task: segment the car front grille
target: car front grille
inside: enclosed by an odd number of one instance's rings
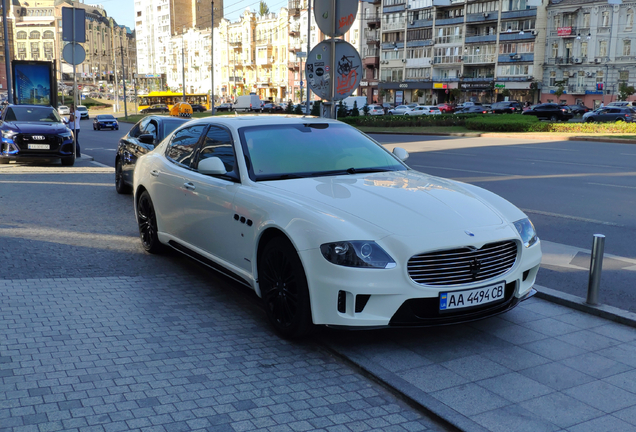
[[[418,284],[442,286],[449,286],[488,280],[500,276],[512,268],[516,262],[518,250],[516,242],[512,241],[505,241],[485,245],[480,249],[467,247],[412,256],[407,265],[408,273],[412,280]]]
[[[28,144],[48,144],[50,147],[50,151],[57,151],[62,143],[62,138],[56,135],[48,134],[18,134],[14,139],[14,141],[17,145],[20,151],[29,151]],[[42,136],[45,138],[42,140],[38,139],[38,140],[32,138],[34,135],[38,136]],[[42,152],[42,150],[38,150],[38,152]]]

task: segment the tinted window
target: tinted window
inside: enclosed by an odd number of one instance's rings
[[[340,174],[344,172],[377,171],[391,171],[406,170],[406,167],[381,146],[350,126],[335,124],[315,124],[314,128],[300,124],[279,125],[247,127],[239,129],[244,153],[248,159],[253,180],[266,180],[286,178],[293,176],[308,177]]]
[[[157,126],[155,121],[151,120],[144,128],[145,129],[141,132],[144,134],[149,134],[153,136],[156,142],[157,138]]]
[[[183,125],[184,121],[176,120],[165,120],[162,122],[163,128],[163,132],[162,136],[165,137],[168,135],[180,126]]]
[[[190,166],[192,159],[201,135],[206,126],[202,125],[198,125],[196,126],[186,127],[176,132],[173,136],[167,150],[166,155],[169,159],[186,166]]]
[[[211,157],[217,157],[222,160],[228,173],[235,171],[236,161],[231,137],[228,131],[220,127],[212,126],[208,131],[198,157],[199,160],[205,159]]]

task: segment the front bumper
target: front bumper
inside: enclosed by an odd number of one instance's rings
[[[391,269],[363,269],[338,266],[327,261],[317,249],[301,251],[300,255],[307,276],[314,324],[339,327],[370,328],[393,326],[425,326],[457,323],[489,317],[512,309],[531,292],[541,261],[540,241],[527,249],[519,243],[517,260],[511,269],[491,280],[452,286],[429,286],[416,283],[409,276],[407,270],[408,258],[422,252],[422,248],[408,247],[414,243],[390,237],[378,243],[394,258],[397,265]],[[498,282],[506,282],[504,299],[499,301],[469,308],[439,312],[440,293],[485,287]],[[427,250],[443,250],[466,245],[465,233],[454,235],[447,233],[439,238],[415,243],[427,245]],[[485,240],[484,244],[502,240],[494,237]],[[512,234],[508,239],[516,238]]]

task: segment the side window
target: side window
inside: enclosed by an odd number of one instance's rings
[[[4,121],[10,122],[17,121],[14,111],[11,108],[7,108],[7,109]]]
[[[157,126],[155,121],[151,121],[143,128],[145,129],[141,132],[144,134],[151,134],[154,138],[155,142],[157,139]]]
[[[136,138],[143,133],[144,126],[147,125],[150,120],[149,119],[145,119],[133,127],[129,133],[129,137],[134,138]]]
[[[166,154],[167,157],[175,162],[183,165],[189,167],[198,144],[201,135],[206,125],[198,125],[196,126],[186,127],[175,132],[167,149]]]
[[[232,140],[229,132],[225,129],[215,126],[211,126],[206,135],[205,140],[199,153],[198,159],[201,160],[211,157],[219,157],[224,164],[226,170],[231,177],[238,179],[238,174],[236,171],[236,158],[234,152]]]

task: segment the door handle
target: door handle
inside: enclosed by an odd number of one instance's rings
[[[155,177],[158,177],[159,175],[159,171],[157,170],[151,170],[150,172],[150,176],[151,175]]]
[[[184,183],[184,185],[185,189],[190,190],[195,190],[196,188],[194,184],[190,182],[186,182],[188,183]]]

